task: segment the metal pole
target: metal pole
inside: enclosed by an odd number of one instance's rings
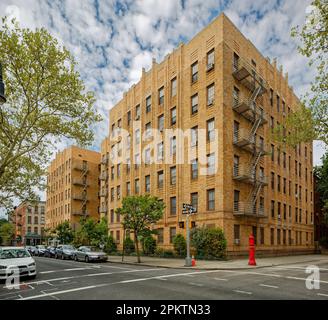
[[[187,214],[186,217],[186,234],[187,232],[186,236],[187,252],[187,256],[185,260],[185,265],[186,267],[190,267],[192,266],[192,262],[190,256],[190,236],[189,219],[189,214]]]

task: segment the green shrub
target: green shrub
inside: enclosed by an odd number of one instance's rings
[[[124,241],[124,252],[127,254],[129,254],[135,251],[135,245],[132,239],[128,238],[127,237]]]
[[[215,258],[225,258],[226,254],[226,250],[227,242],[223,230],[219,228],[210,228],[202,227],[200,228],[196,228],[192,230],[191,235],[191,245],[195,248],[197,257],[202,258],[208,259]]]
[[[171,250],[164,250],[163,253],[163,257],[166,258],[170,258],[174,257],[174,252]]]
[[[107,254],[109,254],[113,253],[117,251],[117,246],[113,238],[114,237],[108,236],[105,243],[104,250]]]
[[[322,247],[327,248],[328,248],[328,237],[321,237],[319,241],[319,243]]]
[[[157,248],[154,253],[155,256],[158,257],[163,257],[164,255],[164,249],[162,248]]]
[[[181,234],[177,234],[173,239],[174,250],[177,256],[181,257],[185,257],[186,255],[186,241],[183,235]]]
[[[151,255],[155,253],[156,247],[156,240],[151,236],[147,236],[149,237],[145,237],[142,242],[143,249],[143,253],[146,255]]]

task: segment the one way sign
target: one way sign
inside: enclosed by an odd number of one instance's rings
[[[182,213],[185,214],[191,214],[196,213],[196,209],[190,204],[183,203],[183,208]]]

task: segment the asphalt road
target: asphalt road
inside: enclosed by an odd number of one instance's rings
[[[152,299],[159,300],[183,299],[188,300],[200,299],[205,300],[268,299],[305,299],[328,300],[328,259],[323,259],[314,263],[320,268],[320,289],[310,290],[306,288],[306,279],[309,275],[305,271],[309,263],[266,268],[261,268],[250,270],[196,270],[155,268],[111,263],[88,263],[66,260],[64,261],[41,257],[35,257],[38,273],[36,280],[26,280],[22,282],[19,289],[8,289],[2,282],[0,290],[0,299],[40,300],[51,299],[60,300],[81,299],[102,300],[106,299],[113,300],[123,300],[127,299],[144,300]]]

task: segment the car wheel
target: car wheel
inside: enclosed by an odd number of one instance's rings
[[[36,274],[31,276],[30,275],[29,279],[34,280],[36,278]]]
[[[89,257],[87,255],[85,258],[85,262],[88,263],[89,261]]]

